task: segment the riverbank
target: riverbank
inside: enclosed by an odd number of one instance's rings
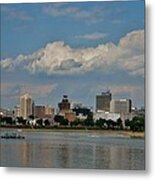
[[[35,128],[31,129],[33,128],[27,128],[11,127],[13,128],[7,127],[1,127],[0,130],[13,130],[22,129],[23,133],[25,130],[25,132],[29,131],[34,132],[62,132],[66,133],[64,132],[75,133],[81,133],[100,134],[112,136],[130,137],[133,138],[143,138],[145,137],[145,133],[143,132],[135,132],[128,130],[113,130],[97,129],[86,129],[88,128],[82,129],[78,129],[66,128],[68,129],[64,128]]]

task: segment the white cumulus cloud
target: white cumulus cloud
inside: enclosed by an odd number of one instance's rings
[[[123,70],[128,72],[128,73],[133,75],[144,76],[144,30],[138,30],[129,33],[125,36],[121,38],[118,44],[116,45],[110,42],[105,44],[100,44],[96,47],[78,48],[73,48],[66,44],[62,41],[57,41],[52,43],[48,43],[45,47],[31,54],[27,55],[20,55],[13,59],[10,58],[1,60],[1,67],[7,70],[12,70],[18,68],[23,68],[27,70],[33,74],[42,72],[49,75],[54,74],[66,74],[81,73],[85,73],[91,71],[101,71],[105,72],[113,70]]]

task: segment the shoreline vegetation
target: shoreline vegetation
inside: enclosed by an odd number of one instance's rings
[[[26,131],[41,132],[61,132],[78,133],[87,133],[91,134],[92,133],[101,134],[124,137],[137,138],[145,138],[145,133],[144,131],[140,132],[128,130],[114,130],[108,129],[110,130],[105,129],[93,128],[77,128],[69,127],[71,128],[61,127],[56,127],[58,128],[53,127],[45,128],[32,128],[28,127],[14,126],[9,126],[3,127],[1,125],[0,130],[6,130],[17,129],[21,129],[26,132]]]

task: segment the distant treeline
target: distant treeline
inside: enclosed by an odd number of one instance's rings
[[[84,129],[82,128],[99,129],[103,129],[122,130],[143,131],[145,130],[145,119],[141,117],[134,117],[132,120],[126,119],[123,125],[123,121],[119,118],[115,121],[114,121],[110,119],[106,120],[101,118],[95,121],[93,120],[93,116],[89,116],[85,119],[83,120],[76,118],[75,121],[71,122],[70,122],[62,116],[58,115],[56,115],[52,123],[47,119],[43,120],[44,119],[37,119],[36,122],[32,124],[31,122],[33,121],[33,117],[31,116],[29,120],[26,120],[21,117],[14,118],[10,117],[1,117],[0,119],[0,123],[2,127],[8,126],[11,127],[15,126],[28,128],[29,127],[46,128],[57,128],[57,127],[61,128]]]

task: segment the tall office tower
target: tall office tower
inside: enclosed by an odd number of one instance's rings
[[[21,116],[25,119],[27,119],[29,115],[32,115],[32,98],[29,94],[25,94],[22,96],[20,96],[20,116]]]
[[[131,109],[132,103],[130,99],[121,99],[117,100],[112,100],[110,103],[110,112],[117,113],[130,113],[131,111]]]
[[[112,98],[112,95],[110,91],[105,91],[107,92],[102,92],[101,95],[97,95],[96,98],[96,110],[98,111],[102,110],[100,111],[105,111],[109,112],[110,110],[110,102]]]

